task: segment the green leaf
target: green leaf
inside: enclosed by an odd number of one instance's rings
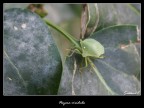
[[[136,43],[135,46],[137,50],[139,56],[141,59],[141,44],[140,43]]]
[[[136,44],[131,44],[123,48],[124,51],[128,53],[129,57],[128,56],[129,60],[127,61],[131,61],[131,64],[133,64],[133,68],[132,65],[128,67],[130,69],[131,68],[130,72],[131,70],[131,73],[135,73],[134,74],[140,81],[140,76],[141,70],[140,66],[141,60],[141,52],[140,54],[141,47],[140,43],[134,43]],[[132,55],[134,59],[130,58],[130,55],[132,58]]]
[[[95,73],[90,66],[86,68],[82,68],[80,67],[81,61],[81,57],[78,55],[74,56],[69,58],[68,57],[64,66],[64,70],[62,76],[60,85],[58,95],[73,95],[73,91],[75,92],[75,95],[110,95],[110,94],[105,87],[101,82],[98,77]],[[140,93],[140,84],[138,80],[137,80],[135,76],[125,74],[125,73],[112,67],[108,64],[101,60],[95,60],[94,62],[98,70],[102,75],[108,86],[115,92],[119,95],[125,95],[126,92]],[[76,60],[76,70],[73,82],[72,80],[74,67],[74,60]],[[78,60],[79,57],[79,62]],[[72,88],[73,85],[73,89]]]
[[[123,44],[127,45],[128,43],[129,45],[130,41],[135,42],[137,41],[137,26],[133,25],[116,25],[118,26],[114,26],[108,27],[97,32],[96,32],[91,36],[89,37],[92,38],[93,38],[100,42],[105,48],[110,48],[110,47],[114,48],[118,48],[119,47]]]
[[[111,65],[117,69],[127,73],[128,74],[138,74],[136,73],[140,72],[140,58],[136,49],[133,44],[130,44],[130,40],[132,42],[136,42],[137,40],[137,31],[136,26],[124,25],[118,25],[120,26],[115,26],[109,27],[94,33],[91,37],[92,38],[96,39],[98,41],[104,46],[105,50],[105,58],[103,60],[107,63]],[[123,48],[122,46],[125,46],[126,44],[127,46]]]
[[[4,95],[56,95],[58,90],[62,69],[62,64],[60,56],[57,48],[48,27],[47,26],[39,16],[27,10],[19,9],[9,9],[4,12],[4,38],[3,42],[4,46],[4,55],[3,59],[4,65],[3,64],[4,72]]]
[[[129,52],[128,49],[124,50],[123,48],[123,50],[119,49],[114,49],[108,48],[110,49],[105,49],[105,58],[101,60],[103,61],[110,65],[116,69],[124,72],[128,74],[133,75],[138,74],[136,73],[140,72],[140,59],[137,53],[133,47],[134,46],[129,46]]]
[[[117,3],[119,4],[115,3],[98,3],[99,15],[99,22],[98,26],[96,30],[97,31],[109,26],[123,24],[134,24],[138,25],[138,26],[140,30],[140,13],[138,13],[134,10],[136,9],[131,8],[131,6],[127,3],[123,4]],[[139,5],[141,4],[136,4]]]
[[[140,83],[136,78],[135,76],[126,74],[123,72],[122,71],[123,69],[122,68],[118,70],[114,67],[102,60],[95,60],[94,63],[98,69],[99,71],[102,75],[105,80],[112,90],[116,92],[116,93],[120,95],[124,95],[126,91],[127,92],[130,93],[134,93],[139,94],[141,89],[140,87]],[[117,64],[121,64],[123,62],[117,62]]]
[[[107,92],[95,73],[90,71],[89,68],[83,68],[83,70],[80,66],[80,65],[82,61],[81,61],[82,59],[80,55],[74,55],[71,57],[67,58],[64,66],[64,70],[63,71],[60,85],[58,95],[73,95],[72,91],[73,92],[75,92],[75,95],[100,95],[107,94]],[[74,66],[75,60],[76,62],[76,71],[74,76],[74,80],[72,81]],[[73,85],[73,90],[72,88]]]

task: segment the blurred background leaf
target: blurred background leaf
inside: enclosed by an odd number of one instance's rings
[[[13,8],[19,8],[23,9],[27,8],[27,6],[31,3],[4,3],[4,10],[10,9]]]
[[[140,12],[135,11],[135,8],[131,8],[130,4],[131,5],[132,4],[122,3],[124,4],[120,3],[98,3],[98,6],[100,17],[99,23],[96,31],[97,31],[106,27],[114,25],[125,24],[134,24],[138,25],[138,26],[140,30]],[[140,6],[140,4],[136,4],[139,6]]]
[[[33,12],[34,12],[39,15],[39,16],[43,18],[44,17],[49,13],[45,10],[44,5],[45,4],[31,4],[26,8],[28,9]]]

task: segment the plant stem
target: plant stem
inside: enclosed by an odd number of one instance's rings
[[[48,25],[60,32],[62,35],[63,33],[63,36],[67,38],[70,42],[72,42],[79,51],[81,51],[81,48],[79,43],[77,39],[76,39],[68,33],[58,26],[54,24],[46,19],[43,19],[46,23]]]
[[[109,87],[100,73],[97,69],[96,67],[90,59],[91,58],[87,58],[88,61],[95,72],[100,80],[106,88],[108,91],[109,92],[114,95],[118,94],[116,93]]]

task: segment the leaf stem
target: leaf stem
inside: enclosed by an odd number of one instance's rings
[[[68,33],[58,26],[47,20],[48,19],[43,19],[46,23],[46,24],[60,32],[62,35],[63,33],[63,36],[69,40],[69,41],[73,43],[78,50],[81,51],[81,48],[79,43],[77,39],[72,36]]]
[[[127,4],[131,10],[132,10],[138,15],[140,15],[140,12],[133,6],[131,5],[133,4]]]
[[[96,67],[90,59],[91,58],[87,58],[87,59],[94,71],[97,75],[100,80],[106,88],[108,91],[109,92],[113,95],[114,95],[118,94],[116,93],[109,87],[100,73],[97,69]]]
[[[76,95],[74,89],[74,85],[73,85],[75,73],[76,73],[77,65],[76,64],[76,60],[74,58],[74,66],[72,79],[72,95]]]

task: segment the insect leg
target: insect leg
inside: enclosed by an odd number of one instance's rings
[[[75,53],[81,54],[81,52],[77,49],[72,50],[72,53],[69,55],[66,56],[70,57]]]
[[[87,61],[87,57],[83,58],[85,59],[85,67],[89,66],[88,65]]]

